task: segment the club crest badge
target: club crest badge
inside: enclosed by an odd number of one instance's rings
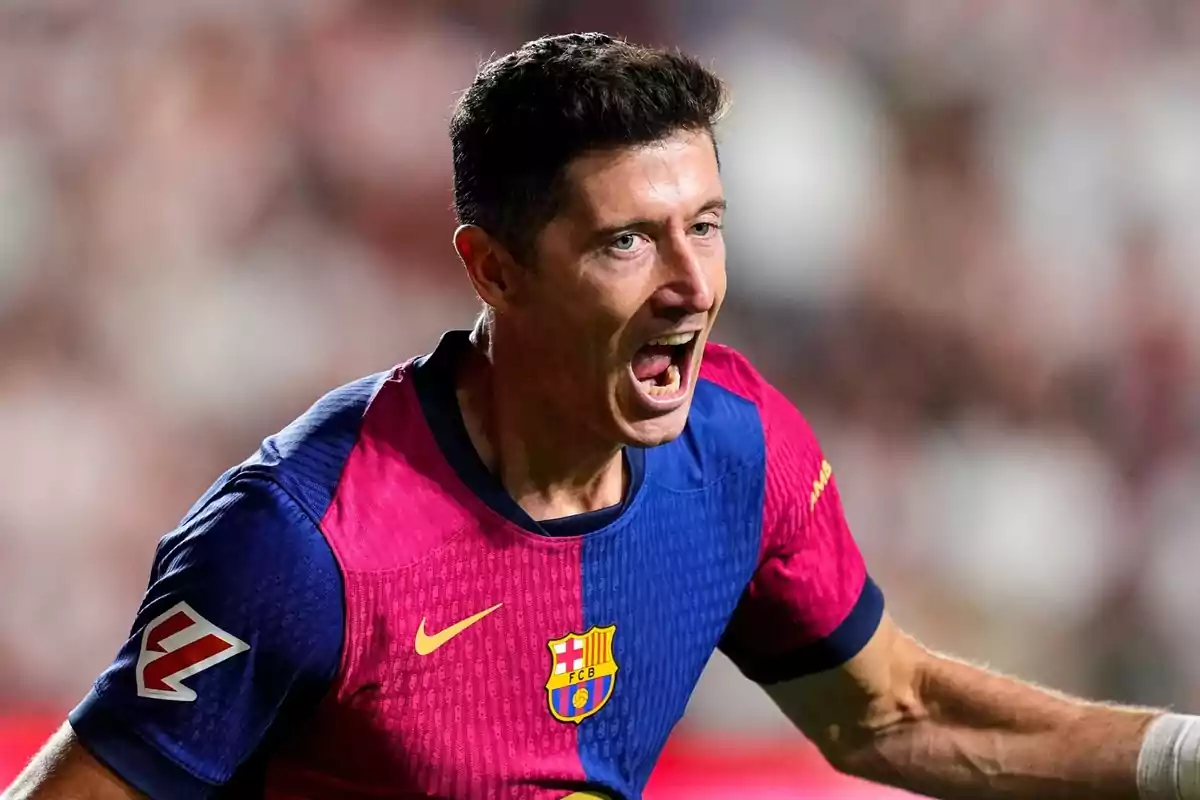
[[[575,633],[547,642],[551,655],[550,674],[546,685],[550,712],[559,721],[577,724],[600,710],[612,696],[618,667],[613,655],[613,643],[616,625],[604,627],[593,627],[584,633]]]

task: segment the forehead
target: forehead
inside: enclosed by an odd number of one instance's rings
[[[655,143],[614,150],[600,151],[585,154],[573,160],[566,171],[568,191],[567,211],[578,219],[600,225],[623,220],[660,219],[691,214],[705,204],[723,196],[714,142],[709,132],[679,132]]]

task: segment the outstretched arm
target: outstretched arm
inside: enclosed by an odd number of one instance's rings
[[[733,351],[710,345],[705,355],[706,376],[756,404],[763,422],[764,470],[762,550],[759,563],[727,628],[720,647],[750,679],[764,686],[779,706],[822,750],[833,765],[847,773],[947,800],[1075,800],[1200,800],[1200,719],[1078,701],[932,653],[899,631],[884,612],[883,595],[871,579],[845,519],[836,478],[811,429],[791,403]]]
[[[1200,754],[1196,740],[1182,734],[1183,717],[1163,717],[1161,712],[1083,702],[929,652],[905,635],[886,616],[872,639],[858,655],[839,668],[765,688],[788,717],[816,743],[833,766],[846,773],[932,797],[975,800],[1031,798],[1042,800],[1138,800],[1142,798],[1200,799],[1200,784],[1196,783]],[[1191,782],[1176,788],[1178,778]]]

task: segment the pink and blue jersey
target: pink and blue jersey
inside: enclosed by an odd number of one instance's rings
[[[803,417],[735,351],[708,345],[686,430],[669,445],[624,451],[630,486],[620,506],[564,519],[535,522],[507,494],[470,444],[455,398],[454,375],[469,342],[465,332],[451,332],[432,354],[334,391],[217,481],[159,546],[146,595],[127,644],[69,719],[86,749],[150,798],[262,797],[271,798],[563,798],[577,791],[597,797],[638,798],[709,657],[720,648],[751,680],[768,685],[832,668],[854,656],[877,630],[884,604],[847,529],[831,471]]]

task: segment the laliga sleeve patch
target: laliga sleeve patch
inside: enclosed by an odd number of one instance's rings
[[[250,649],[248,644],[208,621],[185,602],[179,602],[152,620],[143,631],[136,671],[137,693],[140,697],[185,702],[196,701],[197,695],[195,691],[183,684],[185,679],[211,668]]]

